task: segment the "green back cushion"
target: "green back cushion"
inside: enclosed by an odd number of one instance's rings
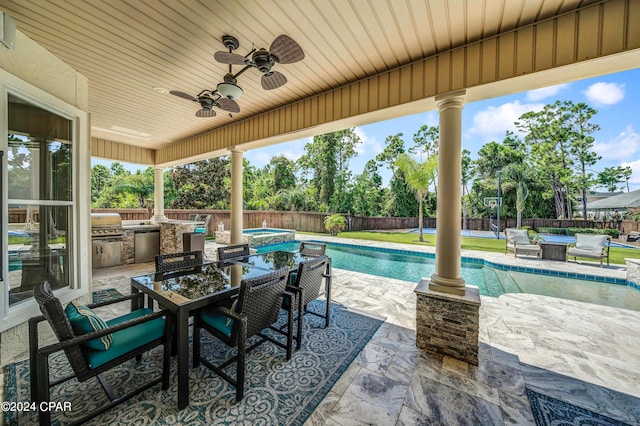
[[[81,335],[95,331],[101,330],[107,328],[107,324],[93,311],[85,306],[76,304],[75,302],[70,302],[65,309],[66,314],[76,335]],[[112,342],[112,336],[109,334],[98,338],[90,340],[84,343],[85,346],[95,350],[108,350]]]

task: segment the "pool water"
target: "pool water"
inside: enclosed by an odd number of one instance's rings
[[[630,286],[513,271],[502,270],[475,263],[462,262],[461,275],[467,284],[479,286],[480,295],[496,297],[505,293],[529,293],[640,311],[640,291]],[[355,246],[328,244],[326,253],[332,260],[332,265],[337,268],[417,283],[424,277],[430,277],[435,271],[435,258],[409,252],[398,252]],[[299,242],[291,242],[271,245],[258,248],[258,252],[264,252],[278,250],[295,251],[299,250]]]
[[[260,228],[256,228],[252,229],[245,229],[243,230],[243,234],[256,235],[261,235],[272,234],[276,233],[291,232],[284,230],[280,229]]]

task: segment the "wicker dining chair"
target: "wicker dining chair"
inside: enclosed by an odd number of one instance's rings
[[[300,254],[307,256],[311,256],[315,257],[325,255],[326,249],[326,244],[322,243],[310,242],[301,241],[300,244],[300,248],[299,250]]]
[[[250,255],[250,250],[248,244],[237,244],[233,245],[222,246],[217,248],[218,260],[221,261],[242,257],[246,257]]]
[[[292,350],[292,330],[288,335],[285,344],[261,332],[278,320],[281,304],[284,296],[289,297],[294,296],[285,291],[288,271],[285,267],[281,269],[255,278],[243,280],[240,287],[238,298],[230,308],[221,306],[207,307],[196,313],[194,317],[193,350],[193,365],[195,369],[201,362],[236,388],[236,401],[243,399],[244,391],[245,363],[246,356],[251,350],[267,340],[285,349],[287,361],[291,358]],[[200,334],[202,328],[230,347],[237,347],[237,354],[219,366],[214,365],[201,355]],[[235,361],[237,362],[235,379],[227,374],[222,370]],[[246,347],[247,340],[256,335],[260,337],[251,347]],[[290,331],[292,329],[293,316],[289,312],[288,323]]]
[[[155,257],[155,269],[156,273],[161,273],[173,271],[194,269],[194,271],[203,266],[203,252],[198,250],[199,251],[194,251],[159,255]]]
[[[327,266],[329,261],[328,257],[323,255],[300,263],[297,272],[292,273],[290,279],[290,285],[287,286],[287,290],[295,296],[292,298],[285,296],[281,307],[292,315],[293,311],[297,311],[297,330],[293,338],[296,342],[296,349],[300,349],[303,337],[302,335],[304,322],[304,314],[311,314],[325,319],[325,327],[328,327],[330,323],[331,297],[331,281],[330,276],[327,272]],[[326,309],[324,314],[318,313],[307,309],[307,305],[319,296],[324,279],[325,285]],[[273,330],[282,333],[293,333],[283,326],[279,328],[272,327]]]
[[[95,377],[107,395],[109,403],[79,419],[76,423],[83,423],[155,385],[161,382],[163,391],[169,388],[171,340],[171,317],[166,311],[153,312],[146,308],[136,310],[117,318],[107,321],[103,324],[106,328],[97,327],[97,331],[91,331],[81,334],[75,332],[67,314],[59,301],[54,295],[48,282],[46,281],[34,286],[34,296],[43,315],[29,319],[29,337],[31,392],[31,401],[40,407],[42,403],[48,404],[50,400],[50,388],[74,378],[80,383]],[[116,397],[108,385],[102,373],[134,358],[139,360],[143,353],[159,345],[163,345],[164,356],[161,376],[123,395]],[[63,350],[73,371],[72,375],[50,382],[49,355]],[[38,333],[38,324],[46,320],[50,324],[59,342],[39,348]],[[83,310],[100,307],[131,300],[140,296],[132,295],[88,305]],[[46,410],[39,410],[39,425],[51,425],[50,411]],[[110,336],[109,343],[105,348],[95,349],[95,345],[103,343],[104,336]]]

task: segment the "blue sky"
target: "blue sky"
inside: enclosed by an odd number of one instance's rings
[[[502,141],[507,130],[516,131],[513,123],[522,114],[528,111],[539,110],[545,105],[560,100],[570,100],[574,102],[584,102],[598,110],[593,122],[600,125],[601,130],[594,135],[596,142],[594,148],[602,158],[593,170],[599,171],[606,167],[621,166],[632,166],[633,172],[630,182],[630,190],[640,189],[640,110],[638,106],[640,91],[640,69],[623,72],[517,94],[466,104],[463,110],[463,148],[470,150],[472,158],[476,158],[478,150],[489,141]],[[413,145],[413,135],[423,124],[438,125],[437,111],[428,112],[358,127],[356,131],[363,143],[357,147],[358,155],[349,164],[354,175],[361,173],[366,162],[377,155],[384,147],[385,137],[402,132],[406,147]],[[244,155],[254,166],[261,167],[267,164],[272,156],[282,154],[294,161],[304,154],[304,146],[309,138],[249,151]],[[391,173],[387,170],[382,170],[383,177],[387,182]],[[92,164],[107,163],[95,158]],[[125,165],[131,170],[137,170],[135,165]]]

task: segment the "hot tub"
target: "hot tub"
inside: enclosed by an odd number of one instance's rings
[[[256,247],[275,243],[293,241],[295,238],[295,230],[268,228],[243,229],[243,243],[249,244],[250,247]],[[215,234],[217,243],[222,244],[231,244],[230,230],[218,231]]]

